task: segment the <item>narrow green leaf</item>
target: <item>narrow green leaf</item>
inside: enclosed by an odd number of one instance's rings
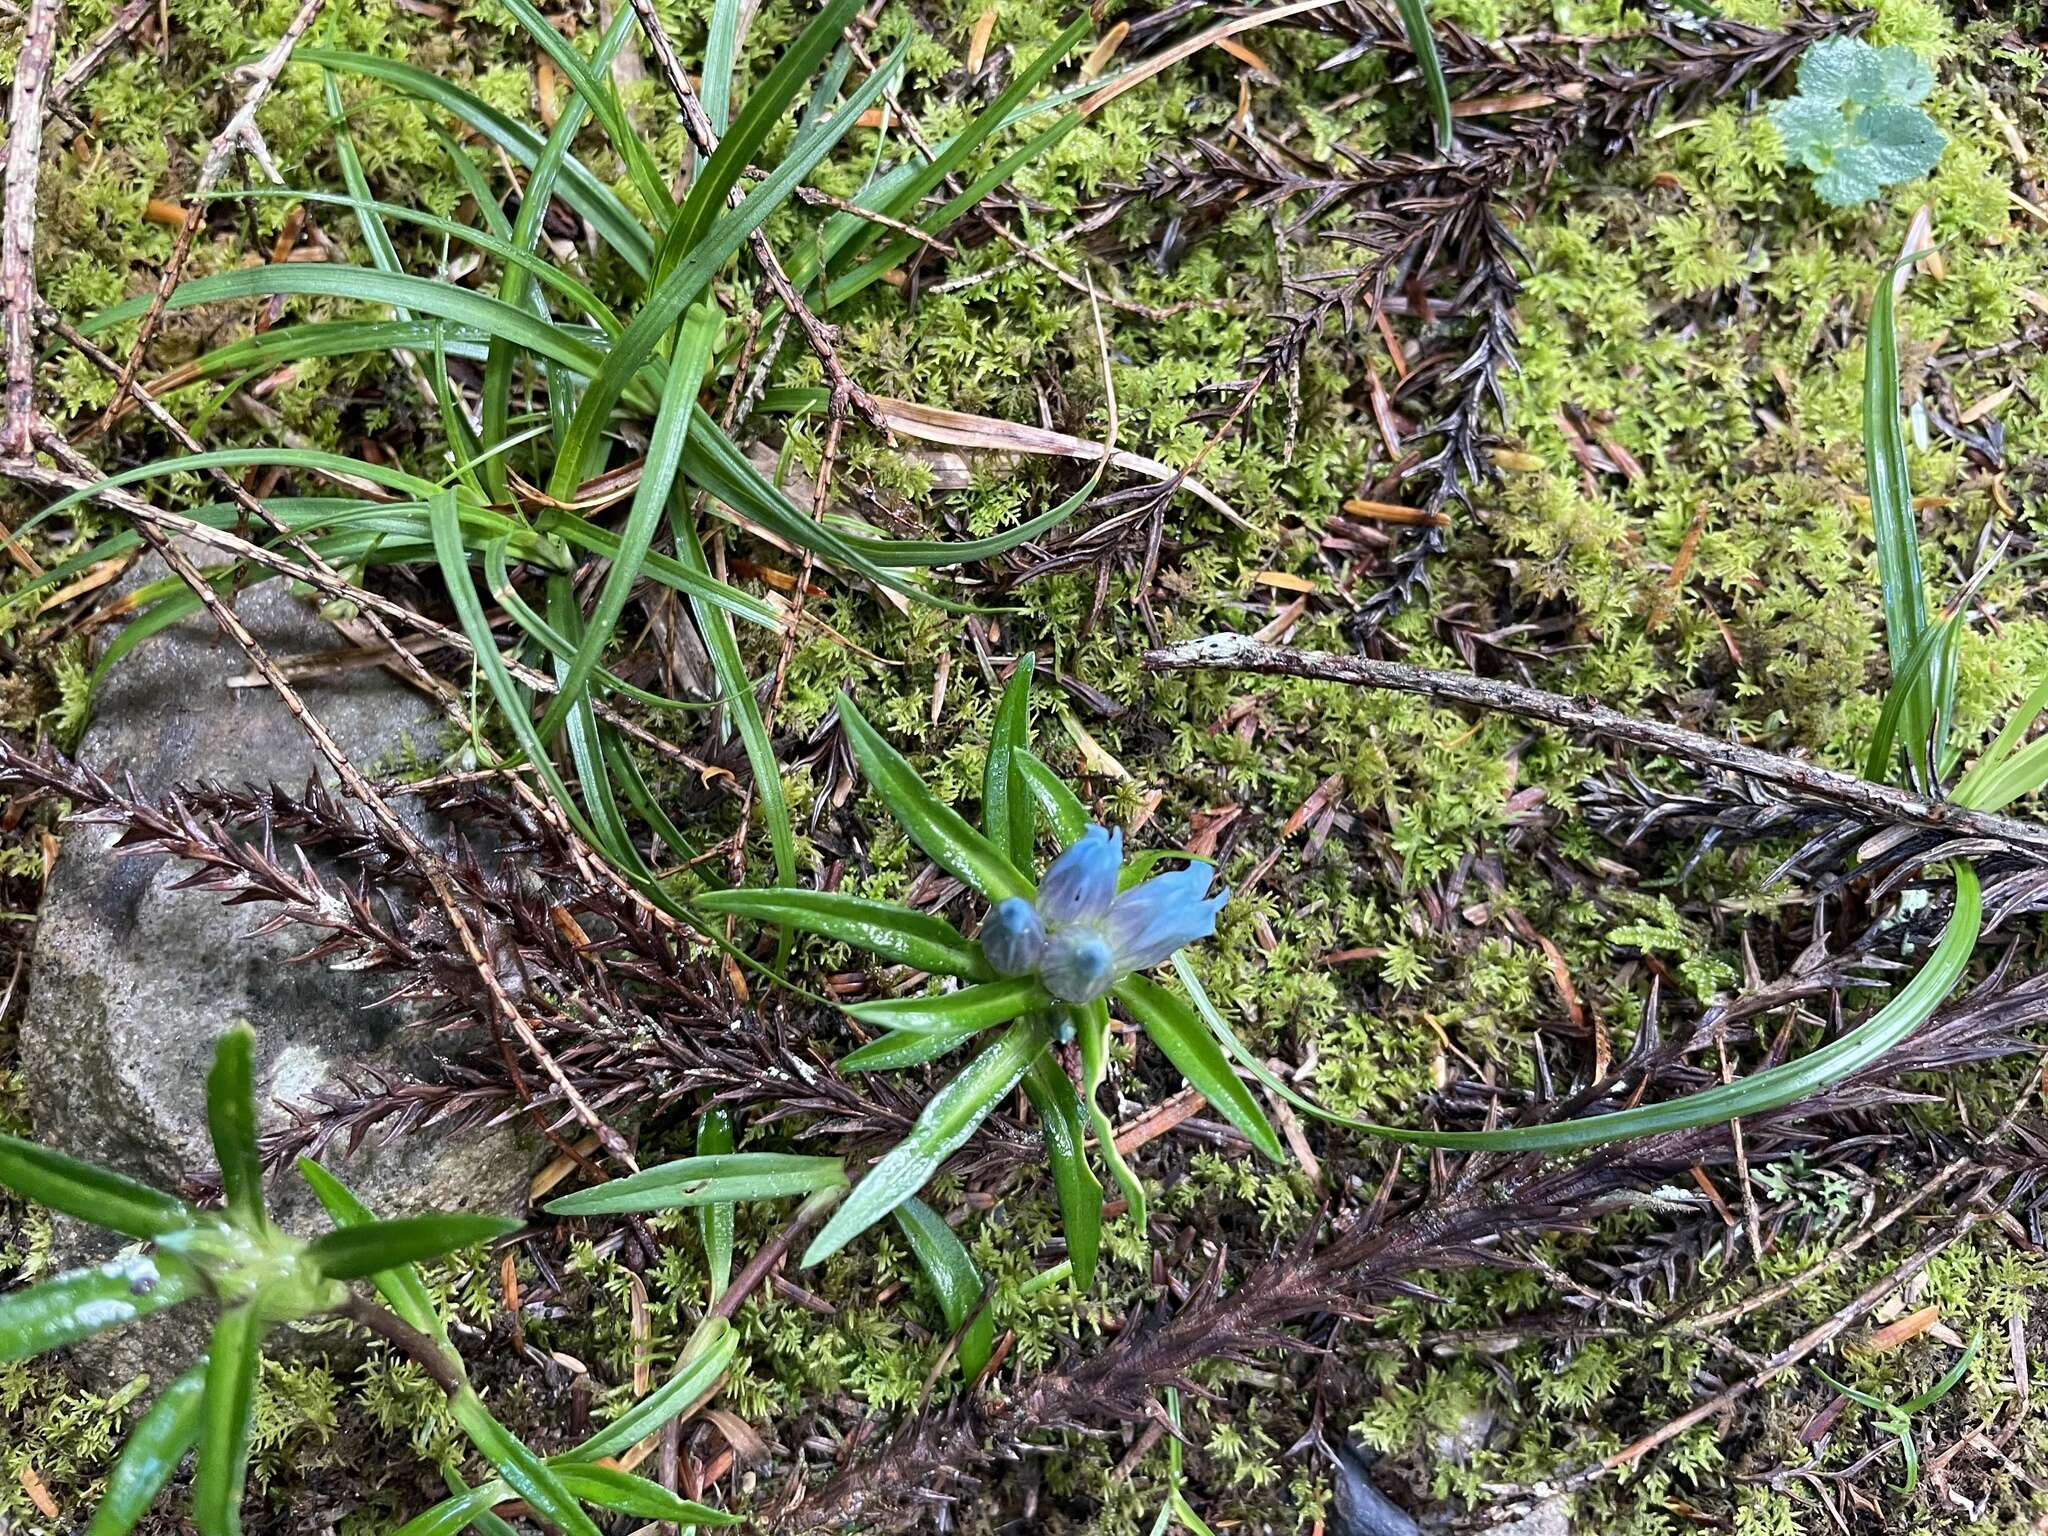
[[[1040,1057],[1026,1074],[1022,1085],[1040,1120],[1041,1133],[1054,1178],[1074,1284],[1084,1293],[1092,1289],[1100,1247],[1102,1188],[1087,1160],[1081,1107],[1077,1092],[1056,1058],[1049,1053]]]
[[[377,79],[438,106],[476,130],[530,172],[545,147],[540,135],[431,71],[397,60],[358,53],[303,47],[294,54],[294,61]],[[654,244],[623,202],[587,167],[572,159],[566,166],[560,196],[571,208],[588,220],[599,235],[643,279],[651,270]]]
[[[1003,694],[991,732],[984,772],[983,797],[983,830],[991,845],[1017,869],[1029,870],[1034,864],[1034,807],[1014,754],[1030,749],[1029,705],[1035,658],[1028,653],[1020,659]]]
[[[1053,1000],[1034,975],[1005,978],[956,990],[847,1005],[846,1012],[861,1023],[884,1029],[915,1032],[983,1029],[1015,1018],[1026,1011],[1054,1007]]]
[[[566,1536],[600,1536],[598,1529],[563,1483],[559,1473],[543,1461],[487,1411],[472,1389],[466,1388],[450,1402],[451,1411],[473,1443],[488,1458],[509,1487],[526,1502],[536,1517]]]
[[[86,1536],[125,1536],[135,1527],[198,1437],[201,1405],[207,1366],[203,1359],[178,1377],[159,1395],[129,1435],[115,1463]]]
[[[996,847],[953,809],[936,798],[901,754],[878,733],[848,696],[839,695],[839,713],[851,749],[869,783],[926,856],[992,901],[1035,895],[1033,886]]]
[[[491,296],[419,276],[345,263],[272,263],[222,272],[181,283],[166,300],[166,309],[179,310],[206,304],[287,295],[322,297],[385,305],[437,317],[551,359],[586,377],[604,367],[605,353],[589,339],[589,332],[540,319]],[[79,329],[91,336],[142,313],[147,299],[122,303],[93,316]],[[431,346],[431,328],[413,332]],[[351,473],[368,474],[351,461]]]
[[[723,138],[727,130],[738,56],[742,17],[747,8],[744,0],[714,0],[705,47],[701,95],[703,108],[715,134]]]
[[[841,34],[859,10],[859,0],[830,0],[782,52],[770,72],[753,91],[712,154],[698,170],[657,259],[657,274],[663,275],[703,241],[725,205],[727,196],[777,125],[792,111],[804,83],[838,44]]]
[[[544,1207],[550,1214],[571,1216],[679,1209],[723,1202],[785,1198],[846,1184],[847,1178],[840,1158],[761,1152],[741,1152],[679,1159],[551,1201]]]
[[[694,306],[684,321],[664,388],[659,413],[651,431],[640,478],[615,554],[576,651],[561,676],[559,689],[536,730],[543,743],[550,741],[571,708],[585,698],[585,690],[624,609],[640,573],[673,490],[700,388],[723,318],[714,304]]]
[[[1147,1200],[1144,1189],[1115,1143],[1115,1128],[1100,1102],[1100,1089],[1107,1076],[1109,1054],[1108,1037],[1110,1021],[1106,1000],[1100,999],[1072,1010],[1072,1016],[1083,1065],[1083,1082],[1079,1097],[1096,1137],[1098,1151],[1127,1204],[1136,1229],[1142,1233],[1147,1225]]]
[[[698,1222],[705,1251],[710,1302],[715,1304],[729,1285],[732,1267],[735,1231],[735,1205],[729,1201],[709,1203],[698,1208]],[[707,1107],[699,1118],[695,1150],[700,1158],[730,1156],[737,1150],[731,1111],[724,1106],[715,1104]]]
[[[596,846],[603,841],[583,813],[537,735],[523,697],[504,662],[475,589],[467,563],[454,493],[446,490],[429,499],[429,512],[436,555],[461,628],[472,644],[476,664],[504,718],[542,782],[577,831]]]
[[[505,5],[561,70],[572,89],[598,119],[607,138],[624,163],[638,193],[657,217],[665,221],[674,208],[666,185],[613,90],[607,73],[624,40],[639,25],[630,5],[622,8],[588,60],[526,0],[504,0]]]
[[[1448,156],[1454,145],[1453,111],[1447,80],[1432,28],[1427,0],[1395,0],[1408,43],[1427,86],[1438,152]]]
[[[971,1022],[966,1024],[934,1029],[905,1029],[886,1032],[842,1057],[837,1064],[840,1071],[850,1073],[895,1070],[943,1058],[992,1026]]]
[[[226,1208],[234,1221],[254,1231],[267,1225],[261,1183],[262,1176],[253,1081],[253,1031],[245,1024],[237,1024],[219,1038],[207,1082],[206,1104],[209,1133],[222,1178]]]
[[[199,1448],[192,1495],[194,1520],[203,1536],[240,1536],[240,1510],[252,1430],[253,1397],[264,1327],[258,1305],[252,1301],[222,1311],[212,1331],[204,1381]]]
[[[1894,680],[1924,676],[1910,668],[1927,621],[1924,582],[1918,552],[1918,534],[1901,423],[1894,284],[1890,271],[1881,275],[1873,298],[1865,363],[1863,420],[1866,478],[1879,571],[1887,644]],[[1908,743],[1929,739],[1936,700],[1917,684],[1910,688],[1901,719]]]
[[[531,251],[537,243],[544,218],[588,104],[579,93],[562,108],[528,180],[512,230],[511,244],[520,251]],[[493,447],[506,440],[517,347],[508,337],[498,335],[489,342],[480,398],[483,441]],[[514,310],[532,309],[530,273],[520,264],[507,264],[499,282],[498,299]],[[501,453],[484,465],[485,480],[492,500],[503,503],[509,499],[509,466]],[[622,9],[611,30],[632,24],[626,9]],[[535,18],[539,29],[559,37],[546,23]],[[507,0],[517,17],[518,0]]]
[[[687,256],[649,294],[586,389],[561,450],[548,489],[556,500],[569,501],[625,390],[655,354],[685,310],[700,297],[720,269],[770,213],[786,199],[881,92],[903,50],[899,49],[853,93],[839,111],[810,130],[800,131],[772,172],[735,208],[718,215],[699,240],[692,236]],[[684,225],[680,212],[670,234]]]
[[[1411,1144],[1467,1150],[1558,1152],[1604,1145],[1636,1137],[1720,1123],[1787,1105],[1862,1070],[1912,1034],[1937,1009],[1966,972],[1979,932],[1982,914],[1981,887],[1973,865],[1956,865],[1955,905],[1942,936],[1920,970],[1864,1024],[1806,1056],[1765,1069],[1726,1085],[1696,1092],[1679,1099],[1544,1125],[1471,1132],[1431,1131],[1385,1126],[1334,1115],[1299,1097],[1231,1038],[1224,1041],[1260,1081],[1319,1118],[1387,1139]]]
[[[1974,783],[1980,783],[2003,766],[2048,706],[2048,675],[2044,675],[2034,685],[2007,718],[1996,737],[1956,785],[1952,796],[1958,803],[1984,809],[1969,797]]]
[[[586,1462],[617,1455],[646,1438],[711,1391],[730,1365],[738,1343],[737,1331],[724,1319],[712,1319],[700,1328],[690,1342],[675,1372],[659,1387],[630,1406],[618,1419],[577,1446],[568,1457]]]
[[[513,1497],[511,1489],[503,1481],[493,1480],[477,1487],[466,1489],[434,1505],[401,1525],[392,1536],[454,1536],[489,1513],[492,1507]]]
[[[742,1523],[743,1517],[678,1497],[659,1484],[631,1473],[603,1466],[560,1462],[554,1467],[568,1491],[580,1499],[604,1509],[645,1519],[701,1526],[727,1527]]]
[[[1052,826],[1061,847],[1067,847],[1082,836],[1090,822],[1088,811],[1072,788],[1033,753],[1026,751],[1017,754],[1018,765],[1039,812]]]
[[[372,1282],[389,1307],[403,1320],[417,1330],[445,1340],[445,1332],[425,1283],[408,1264],[373,1273]],[[338,1229],[362,1228],[377,1221],[373,1214],[338,1177],[310,1158],[301,1157],[295,1166]]]
[[[927,228],[941,227],[964,210],[949,204],[933,216],[922,216],[919,205],[1010,119],[1011,115],[1094,25],[1092,16],[1078,15],[1056,39],[1017,72],[1005,89],[962,130],[944,141],[930,159],[909,162],[917,168],[890,185],[886,198],[866,205],[901,221]],[[875,225],[856,220],[838,229],[853,228],[858,237],[833,255],[834,271],[842,269],[877,234]],[[890,231],[882,242],[881,250],[865,265],[892,264],[916,242],[909,236]],[[808,276],[800,265],[791,275],[800,288],[808,285]],[[1072,123],[1057,125],[1064,132]]]
[[[1188,1004],[1144,976],[1132,974],[1116,984],[1113,994],[1188,1082],[1260,1151],[1277,1163],[1288,1160],[1279,1139],[1248,1087],[1237,1077],[1212,1036]]]
[[[957,1355],[964,1380],[975,1382],[990,1358],[994,1335],[991,1309],[980,1305],[985,1287],[982,1277],[956,1233],[925,1203],[913,1196],[897,1207],[892,1214],[938,1296],[948,1327],[960,1335]]]
[[[1048,1034],[1042,1019],[1020,1020],[928,1101],[908,1135],[864,1176],[807,1249],[801,1262],[805,1268],[823,1261],[920,1190],[949,1155],[961,1145],[1047,1046]]]
[[[691,598],[692,613],[723,694],[729,720],[739,736],[752,774],[755,799],[768,830],[778,886],[795,887],[797,880],[795,840],[780,765],[728,617],[696,597]],[[698,533],[681,496],[670,495],[670,519],[680,563],[708,579],[711,572]],[[778,946],[778,960],[786,959],[788,939],[786,933]]]
[[[207,1290],[194,1272],[168,1255],[135,1255],[72,1271],[0,1297],[0,1363],[23,1359],[72,1343],[176,1305]]]
[[[1905,667],[1891,679],[1865,758],[1863,776],[1875,782],[1889,781],[1899,724],[1911,709],[1926,713],[1926,683],[1934,668],[1936,650],[1945,643],[1951,644],[1961,616],[1955,615],[1922,632]],[[1925,741],[1916,746],[1908,740],[1907,757],[1916,762],[1926,749]]]
[[[17,1137],[0,1134],[0,1185],[27,1200],[130,1237],[151,1239],[196,1225],[209,1218],[182,1200],[144,1184]]]
[[[1981,1349],[1983,1335],[1981,1328],[1975,1332],[1961,1355],[1936,1383],[1926,1391],[1899,1405],[1898,1411],[1909,1416],[1921,1412],[1946,1395],[1961,1381]]]
[[[305,1256],[331,1279],[355,1279],[400,1266],[429,1260],[510,1234],[523,1224],[517,1220],[462,1213],[442,1213],[380,1221],[328,1233],[310,1243]]]
[[[738,916],[819,935],[858,947],[885,960],[936,975],[951,975],[973,980],[993,978],[978,944],[967,939],[945,918],[879,900],[801,889],[742,889],[702,893],[692,903],[706,913]]]

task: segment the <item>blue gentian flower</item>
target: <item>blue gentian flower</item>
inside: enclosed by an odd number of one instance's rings
[[[1088,1003],[1106,994],[1122,976],[1157,965],[1182,946],[1214,934],[1215,914],[1229,897],[1228,889],[1208,896],[1215,869],[1205,861],[1156,876],[1119,895],[1116,887],[1123,860],[1122,832],[1092,825],[1048,867],[1035,903],[1016,896],[997,904],[984,924],[980,939],[986,959],[1000,975],[1037,975],[1052,996],[1072,1004]]]

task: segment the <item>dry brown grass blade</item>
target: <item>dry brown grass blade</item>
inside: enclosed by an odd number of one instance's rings
[[[1049,429],[876,395],[875,403],[895,431],[920,440],[982,451],[1099,460],[1104,452],[1102,442]],[[1119,449],[1110,456],[1113,465],[1163,483],[1174,480],[1177,472],[1157,460]],[[1237,517],[1235,510],[1202,482],[1189,475],[1179,483],[1204,502],[1228,517]]]
[[[1121,95],[1208,47],[1244,32],[1327,6],[1332,0],[1297,0],[1295,3],[1221,22],[1154,55],[1116,78],[1082,102],[1080,110],[1083,116],[1091,115]]]

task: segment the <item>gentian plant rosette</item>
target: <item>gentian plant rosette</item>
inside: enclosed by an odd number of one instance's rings
[[[1214,934],[1216,914],[1228,899],[1229,889],[1208,896],[1215,869],[1204,860],[1154,877],[1119,894],[1123,860],[1122,833],[1093,823],[1049,867],[1035,900],[1007,897],[993,908],[979,938],[990,967],[1003,976],[1035,975],[1053,998],[1068,1004],[1087,1004],[1108,994],[1119,979],[1162,963],[1178,949]]]
[[[940,915],[865,897],[790,888],[706,893],[695,902],[700,912],[748,917],[833,939],[953,985],[849,1005],[845,1012],[874,1035],[839,1062],[843,1071],[869,1071],[939,1060],[1002,1025],[1002,1032],[930,1098],[910,1133],[855,1184],[803,1256],[816,1263],[911,1198],[1013,1088],[1023,1087],[1044,1134],[1076,1284],[1092,1285],[1103,1197],[1084,1148],[1090,1131],[1142,1231],[1145,1191],[1116,1153],[1114,1129],[1096,1098],[1108,1071],[1111,1002],[1146,1034],[1223,1117],[1275,1162],[1286,1160],[1278,1138],[1209,1024],[1184,998],[1142,974],[1212,933],[1229,891],[1211,892],[1216,870],[1203,860],[1142,879],[1162,854],[1142,853],[1126,863],[1122,833],[1092,822],[1078,795],[1029,750],[1029,658],[1015,670],[999,705],[985,765],[980,830],[938,798],[848,698],[839,700],[840,719],[864,776],[920,851],[990,903],[977,942]],[[1063,850],[1033,884],[1040,821],[1050,824]],[[1078,1084],[1051,1046],[1075,1041],[1082,1066]]]

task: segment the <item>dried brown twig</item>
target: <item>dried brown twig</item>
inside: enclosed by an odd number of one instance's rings
[[[1397,663],[1270,645],[1237,635],[1214,635],[1146,653],[1142,665],[1153,670],[1217,670],[1288,675],[1407,693],[1508,714],[1681,759],[1696,765],[1776,784],[1811,799],[1848,809],[1881,824],[1921,827],[1987,843],[2037,863],[2048,860],[2048,827],[2006,816],[1980,812],[1807,762],[1614,710],[1586,698],[1576,699],[1503,681]]]
[[[0,461],[29,457],[35,421],[34,386],[35,295],[34,254],[36,212],[44,118],[44,97],[55,49],[61,0],[33,0],[16,64],[8,122],[9,129],[4,176],[4,198],[0,198],[0,323],[4,323],[4,418],[0,418]]]
[[[245,149],[262,163],[270,159],[255,123],[255,114],[267,98],[299,42],[320,11],[325,0],[303,0],[299,10],[272,48],[242,72],[249,85],[242,101],[218,135],[211,142],[202,162],[168,261],[142,317],[138,332],[120,371],[113,395],[94,430],[105,431],[119,415],[165,305],[177,284],[198,229],[204,220],[216,185],[238,152]]]

